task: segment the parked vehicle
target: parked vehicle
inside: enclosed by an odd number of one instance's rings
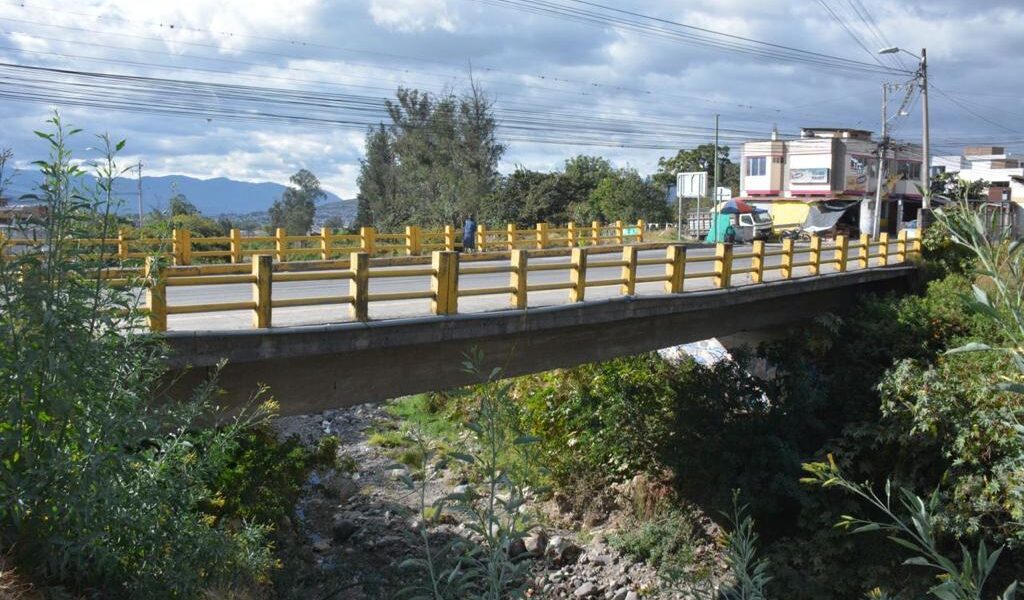
[[[802,227],[799,227],[791,229],[785,230],[780,233],[780,239],[790,239],[796,241],[809,242],[811,238],[811,234]]]
[[[768,239],[772,231],[772,220],[767,212],[754,212],[750,213],[735,215],[737,221],[733,224],[736,231],[736,242],[748,243],[754,240],[764,240]]]

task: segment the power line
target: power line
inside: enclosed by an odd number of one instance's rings
[[[567,0],[572,3],[601,9],[605,12],[577,8],[545,0],[473,0],[481,3],[598,25],[614,27],[684,43],[744,54],[761,58],[800,63],[818,67],[873,73],[892,74],[900,71],[879,65],[749,38],[616,8],[582,0]],[[632,18],[617,17],[608,13],[625,15]]]

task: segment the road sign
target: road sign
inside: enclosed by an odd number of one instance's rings
[[[732,197],[731,188],[727,187],[717,187],[716,202],[729,201]]]
[[[702,198],[707,196],[707,172],[685,172],[677,174],[677,196],[680,198]]]

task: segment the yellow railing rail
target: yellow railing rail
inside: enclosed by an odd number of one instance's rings
[[[90,238],[75,240],[79,245],[94,248],[95,254],[124,261],[161,255],[174,265],[190,266],[197,259],[215,259],[238,264],[255,255],[272,254],[276,261],[305,260],[316,257],[324,261],[357,251],[372,255],[395,255],[416,256],[436,250],[453,251],[462,248],[462,230],[450,225],[436,231],[426,231],[417,226],[407,226],[404,232],[379,232],[371,227],[363,227],[358,234],[336,234],[324,227],[318,235],[288,235],[284,229],[277,229],[272,236],[243,236],[239,229],[232,229],[227,236],[202,237],[193,235],[188,229],[174,229],[169,240],[154,238],[130,238],[123,230],[113,239]],[[482,225],[477,228],[476,245],[480,251],[526,248],[535,249],[608,244],[621,245],[628,241],[643,242],[644,222],[640,220],[627,226],[620,221],[610,225],[594,222],[588,228],[571,222],[564,227],[553,227],[546,223],[538,223],[533,229],[517,229],[514,224],[508,224],[504,230],[490,230]],[[28,239],[4,238],[5,252],[19,246],[40,246],[44,242]]]
[[[686,245],[666,244],[664,257],[639,259],[639,245],[622,245],[620,258],[592,260],[592,254],[609,250],[578,246],[562,251],[545,250],[541,255],[568,255],[568,262],[531,263],[530,258],[537,250],[513,249],[508,254],[508,264],[474,265],[452,250],[436,250],[417,264],[396,265],[386,259],[372,259],[362,246],[347,259],[285,264],[274,262],[271,252],[254,256],[251,265],[161,266],[156,257],[148,257],[144,273],[147,281],[146,300],[151,330],[166,331],[168,315],[245,310],[252,311],[254,327],[271,327],[274,308],[326,305],[348,305],[351,320],[368,321],[370,303],[419,299],[430,300],[431,312],[438,315],[457,314],[459,298],[507,295],[512,309],[528,308],[531,293],[567,290],[570,302],[583,302],[590,288],[617,286],[621,295],[636,295],[638,285],[662,282],[665,293],[676,294],[689,291],[685,282],[711,278],[713,287],[722,289],[747,284],[736,281],[739,276],[748,276],[750,285],[764,284],[766,275],[777,271],[779,280],[821,275],[824,266],[835,272],[847,271],[853,261],[859,269],[901,264],[921,254],[920,235],[910,239],[907,231],[901,231],[893,244],[885,233],[876,242],[863,235],[855,243],[840,235],[827,246],[815,235],[807,246],[798,248],[792,239],[783,240],[780,248],[769,250],[761,240],[740,251],[730,244],[716,244],[712,255],[689,256]],[[226,285],[250,284],[252,300],[206,304],[168,305],[166,287]],[[348,280],[348,294],[302,298],[274,299],[274,283]],[[428,289],[383,293],[370,293],[372,279],[429,277]],[[476,275],[508,274],[508,285],[483,287],[472,285]],[[530,283],[530,273],[566,271],[566,280]],[[598,269],[619,269],[619,277],[598,279],[588,276]],[[663,272],[640,274],[641,267],[663,267]],[[224,272],[224,267],[243,268],[246,272]],[[538,237],[551,231],[545,228],[533,231]],[[706,265],[702,270],[689,269],[689,265]],[[220,267],[221,272],[211,273],[209,267]]]

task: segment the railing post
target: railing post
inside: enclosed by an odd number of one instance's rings
[[[422,251],[420,231],[419,226],[406,226],[406,253],[410,256],[418,256]]]
[[[172,257],[171,255],[172,264],[177,265],[181,265],[181,251],[180,230],[175,227],[172,231],[171,239],[172,249]]]
[[[180,234],[181,246],[181,251],[182,265],[190,265],[192,256],[192,238],[190,230],[186,229],[182,229]]]
[[[811,237],[809,248],[810,260],[809,271],[810,275],[814,276],[819,275],[820,271],[821,247],[821,237],[814,233]]]
[[[273,257],[269,255],[254,255],[252,263],[252,273],[255,279],[252,288],[252,298],[255,305],[253,315],[253,326],[257,328],[271,328],[272,277],[273,263]]]
[[[878,240],[879,252],[880,266],[885,266],[888,264],[889,242],[889,236],[888,232],[881,232],[879,235],[879,242]]]
[[[665,291],[668,293],[679,293],[683,291],[684,287],[686,263],[686,246],[679,244],[674,244],[667,247],[666,252],[667,263],[666,268],[667,281],[665,283]]]
[[[506,227],[506,240],[507,250],[511,251],[515,249],[516,233],[515,225],[512,223],[508,223]]]
[[[287,234],[285,229],[278,227],[275,232],[275,257],[278,262],[285,262],[287,259]]]
[[[715,260],[714,279],[715,287],[720,288],[728,288],[731,283],[732,262],[733,248],[732,244],[718,243],[715,249]]]
[[[525,309],[527,306],[527,279],[528,273],[527,268],[528,262],[526,250],[515,249],[510,252],[510,263],[511,269],[510,273],[511,303],[512,307],[518,309]]]
[[[167,330],[166,282],[159,258],[151,256],[146,258],[144,276],[147,281],[146,294],[146,306],[148,310],[148,324],[151,331],[156,332],[163,332]]]
[[[762,240],[756,240],[752,242],[752,250],[751,269],[752,267],[751,278],[753,283],[758,284],[763,282],[765,250],[765,242]]]
[[[835,239],[835,250],[834,259],[836,262],[838,272],[845,272],[847,269],[847,258],[849,243],[849,238],[845,235],[837,235]]]
[[[458,254],[453,251],[445,251],[443,252],[433,252],[432,259],[433,274],[431,282],[431,290],[434,295],[432,302],[432,311],[437,315],[453,314],[457,313],[458,287],[458,271],[459,267]]]
[[[444,226],[444,245],[445,251],[450,252],[455,250],[455,240],[454,227],[450,224]]]
[[[544,222],[536,224],[536,230],[535,249],[543,249],[547,246],[548,236],[548,224]]]
[[[858,249],[858,262],[859,268],[864,269],[868,268],[870,265],[870,252],[871,238],[869,234],[861,234]]]
[[[243,258],[241,234],[240,230],[237,228],[232,228],[230,231],[231,262],[235,264],[243,262]]]
[[[588,249],[576,247],[571,250],[570,269],[570,281],[572,285],[570,289],[570,302],[581,302],[585,300],[587,272]]]
[[[780,268],[782,279],[791,279],[793,272],[794,240],[790,239],[784,239],[782,242],[782,253],[780,263]]]
[[[591,242],[594,247],[600,245],[601,237],[601,225],[599,221],[592,221],[591,226]]]
[[[128,241],[124,229],[119,229],[118,234],[118,256],[119,260],[124,261],[128,259],[129,250]]]
[[[567,223],[567,246],[571,248],[578,246],[578,236],[575,224],[572,220]]]
[[[329,260],[330,257],[332,229],[322,226],[319,238],[320,252],[321,260]]]
[[[376,233],[374,227],[360,227],[360,251],[372,256],[375,252],[376,240]]]
[[[617,220],[615,223],[615,239],[616,245],[624,245],[624,229],[623,224],[621,220]]]
[[[912,248],[911,252],[915,260],[920,260],[922,256],[922,240],[924,233],[924,229],[918,229],[913,239]],[[919,224],[921,221],[919,219]]]
[[[479,224],[476,233],[476,241],[477,251],[482,252],[486,251],[486,243],[487,233],[486,226],[482,224]]]
[[[896,257],[899,264],[907,263],[907,249],[908,231],[905,229],[901,229],[898,234],[897,241],[897,252]]]
[[[365,252],[352,252],[350,256],[350,270],[352,274],[349,285],[349,294],[352,298],[352,302],[350,314],[352,319],[358,321],[368,321],[369,269],[369,254]]]
[[[625,264],[621,270],[621,278],[624,282],[621,286],[620,290],[623,295],[631,296],[635,294],[635,290],[637,273],[638,248],[635,246],[623,246],[622,259]]]
[[[637,230],[638,232],[636,238],[636,243],[643,243],[644,239],[645,221],[642,219],[638,219],[637,224]]]

